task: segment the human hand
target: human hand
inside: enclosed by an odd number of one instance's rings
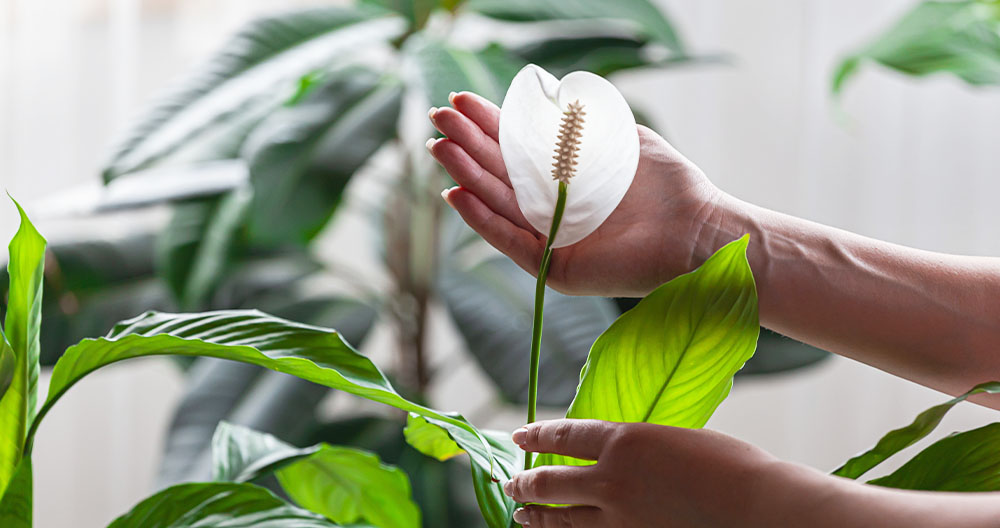
[[[754,446],[714,431],[685,429],[647,424],[627,424],[588,420],[566,420],[535,422],[515,432],[513,439],[524,451],[556,453],[596,461],[596,465],[584,467],[547,466],[520,473],[507,483],[503,491],[519,503],[574,504],[570,507],[527,506],[515,513],[515,521],[529,528],[632,528],[639,527],[700,528],[768,525],[755,521],[757,503],[755,493],[780,472],[780,463],[772,456]]]
[[[661,137],[650,129],[639,126],[640,162],[631,187],[619,206],[597,230],[578,243],[554,250],[547,283],[555,289],[568,294],[642,297],[666,281],[696,267],[693,254],[700,227],[713,213],[721,194],[695,165],[686,159]],[[477,94],[462,92],[451,97],[452,108],[431,109],[430,120],[446,138],[428,141],[428,149],[460,186],[443,192],[444,199],[486,240],[530,273],[537,274],[546,236],[530,226],[518,207],[498,144],[499,108]]]

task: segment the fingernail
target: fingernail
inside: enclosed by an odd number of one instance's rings
[[[457,185],[456,187],[448,188],[444,189],[441,193],[442,198],[448,203],[448,205],[453,207],[453,205],[451,201],[449,196],[450,192],[458,188]]]
[[[430,151],[433,147],[437,141],[437,138],[431,138],[425,143],[425,147]]]
[[[512,441],[519,446],[523,448],[526,442],[527,431],[526,427],[521,427],[513,432],[512,437]]]
[[[449,93],[448,100],[450,104],[454,105],[454,99],[457,95],[457,93],[453,91]]]
[[[512,497],[513,489],[513,482],[514,481],[510,480],[504,484],[503,489],[504,492],[508,497]]]
[[[520,508],[515,511],[513,516],[513,520],[523,526],[529,526],[530,516],[529,511],[524,508]]]
[[[429,119],[433,120],[438,110],[439,109],[435,107],[431,107],[428,111],[428,115]]]

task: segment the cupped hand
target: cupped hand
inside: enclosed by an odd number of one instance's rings
[[[626,196],[609,218],[594,232],[578,243],[554,250],[548,281],[550,286],[566,294],[643,297],[664,282],[695,267],[693,253],[700,226],[712,215],[721,194],[695,165],[686,159],[661,137],[650,129],[639,125],[641,153],[637,173]],[[452,108],[430,109],[431,122],[446,138],[428,141],[428,149],[460,186],[443,192],[444,199],[486,240],[531,274],[537,273],[546,237],[530,226],[518,207],[498,143],[499,107],[474,93],[462,92],[451,97]]]
[[[775,458],[754,446],[714,431],[685,429],[647,424],[627,424],[587,420],[567,419],[533,423],[515,432],[513,439],[524,451],[554,453],[596,461],[595,466],[547,466],[520,473],[505,485],[504,491],[520,504],[533,504],[515,512],[515,521],[529,528],[695,528],[755,526],[755,490],[775,491],[767,485],[780,466]],[[567,507],[544,507],[536,504],[573,504]]]

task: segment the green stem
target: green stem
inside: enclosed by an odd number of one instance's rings
[[[536,418],[536,414],[538,387],[538,376],[542,333],[545,287],[552,256],[552,244],[558,231],[566,204],[567,186],[566,182],[559,182],[558,196],[549,235],[545,245],[541,261],[536,283],[530,362],[528,412],[527,423],[533,423]],[[530,452],[525,454],[524,470],[532,469],[533,461],[533,456]]]

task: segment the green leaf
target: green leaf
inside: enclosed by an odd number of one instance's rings
[[[37,387],[42,297],[42,286],[46,241],[36,230],[19,204],[15,201],[20,217],[20,226],[9,245],[8,275],[10,279],[4,333],[14,355],[14,373],[8,388],[0,399],[0,497],[4,493],[20,462],[28,425],[35,416]]]
[[[16,370],[16,357],[13,350],[8,341],[5,335],[0,328],[0,398],[1,400],[12,383]]]
[[[442,4],[442,0],[360,0],[360,5],[367,5],[396,12],[403,16],[408,22],[411,31],[420,29],[424,27],[432,12]]]
[[[396,16],[384,16],[384,11],[330,7],[290,11],[261,18],[249,23],[204,63],[183,78],[164,94],[129,128],[106,164],[104,175],[105,181],[158,164],[233,158],[237,156],[247,135],[259,121],[281,106],[295,91],[298,80],[314,70],[336,63],[349,62],[356,50],[393,39],[403,33],[405,24]]]
[[[521,60],[509,54],[501,47],[493,45],[478,53],[465,49],[456,47],[429,37],[415,36],[409,39],[403,50],[405,56],[414,66],[419,75],[420,85],[432,105],[438,107],[448,105],[448,96],[451,92],[473,91],[498,104],[501,102],[512,79],[523,64]]]
[[[246,142],[244,154],[249,163],[254,195],[249,224],[251,240],[263,244],[307,243],[319,233],[333,213],[350,178],[382,145],[395,136],[403,92],[399,80],[358,67],[333,72],[297,104],[275,112],[260,124]]]
[[[212,439],[212,450],[213,468],[212,481],[249,482],[297,460],[313,455],[319,451],[319,447],[297,448],[280,440],[275,436],[225,422],[220,422]]]
[[[203,306],[223,279],[231,264],[240,229],[249,210],[253,193],[247,188],[240,188],[224,196],[182,203],[175,207],[171,220],[161,232],[157,241],[156,258],[160,274],[171,288],[182,309],[194,309]]]
[[[445,260],[447,268],[438,277],[440,284],[438,290],[469,351],[508,401],[523,403],[527,401],[530,339],[534,299],[535,279],[507,258],[492,258],[470,267],[462,265],[457,257]],[[617,312],[612,302],[604,298],[568,296],[548,290],[545,301],[546,318],[543,333],[540,361],[539,401],[541,405],[566,406],[572,400],[579,382],[579,372],[586,360],[587,352],[601,333],[614,322]]]
[[[0,501],[0,526],[7,528],[33,528],[33,473],[31,457],[23,457],[19,463],[14,475]]]
[[[425,455],[440,461],[445,461],[466,453],[448,434],[447,431],[435,425],[429,423],[419,415],[410,412],[407,419],[407,424],[404,430],[405,439],[407,443]]]
[[[980,384],[969,391],[944,403],[932,407],[919,414],[912,423],[904,427],[891,431],[881,438],[874,447],[852,458],[835,471],[833,475],[849,478],[856,479],[893,455],[922,439],[933,431],[952,407],[974,395],[983,393],[990,394],[1000,393],[1000,382],[993,381]]]
[[[470,0],[465,4],[466,8],[487,16],[507,21],[522,22],[588,19],[604,19],[624,21],[637,28],[641,34],[665,46],[674,52],[683,53],[683,45],[676,31],[664,13],[649,0]]]
[[[731,390],[734,375],[754,353],[759,331],[757,296],[753,276],[745,254],[750,237],[744,236],[721,249],[696,270],[676,278],[656,289],[631,310],[622,315],[595,343],[582,373],[579,390],[567,414],[567,418],[582,418],[621,422],[642,422],[691,428],[702,427]],[[546,454],[538,458],[536,465],[589,463],[565,457]]]
[[[967,492],[1000,491],[1000,423],[994,423],[974,430],[953,434],[929,446],[890,475],[869,481],[869,484],[902,489]]]
[[[398,394],[375,364],[356,351],[333,330],[296,323],[254,311],[222,311],[196,314],[167,314],[151,312],[120,324],[105,338],[85,340],[68,350],[53,369],[48,397],[29,434],[29,444],[41,420],[63,394],[86,375],[104,366],[132,358],[166,355],[219,358],[257,365],[434,419],[449,430],[475,463],[485,468],[494,468],[497,464],[488,440],[464,419],[456,415],[448,415],[406,400]]]
[[[1000,3],[984,0],[927,1],[919,4],[863,49],[845,59],[837,68],[833,81],[833,93],[840,94],[847,81],[855,75],[863,61],[873,61],[905,74],[919,76],[942,72],[950,73],[972,85],[1000,85]]]
[[[378,457],[365,451],[350,448],[322,445],[316,453],[277,470],[278,480],[293,501],[305,508],[322,514],[338,523],[350,523],[362,521],[379,528],[420,528],[421,515],[411,496],[411,487],[407,475],[397,468],[382,464]]]
[[[162,491],[142,501],[129,512],[112,522],[108,528],[201,528],[214,527],[237,528],[331,528],[337,525],[314,513],[289,505],[264,488],[244,483],[197,483],[178,485]]]

